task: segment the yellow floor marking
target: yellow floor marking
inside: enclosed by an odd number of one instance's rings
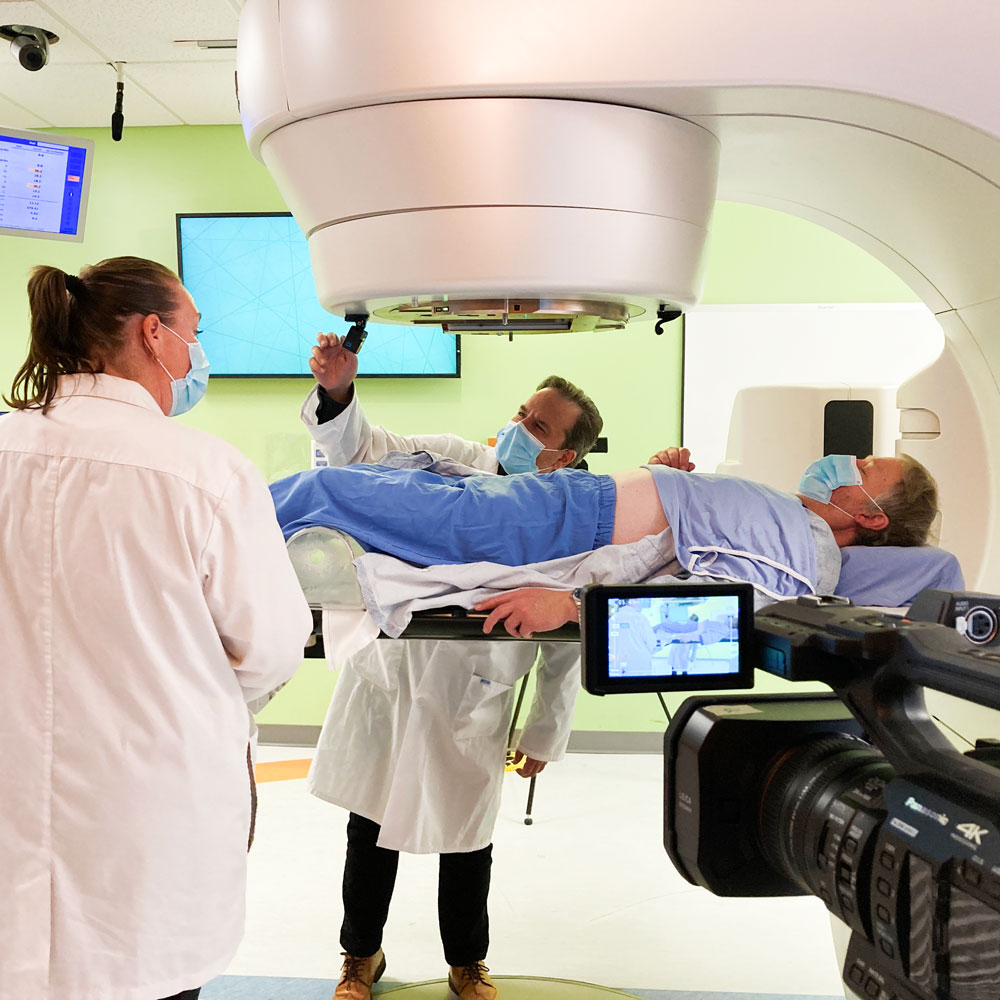
[[[257,783],[298,779],[306,777],[312,759],[303,759],[267,762],[257,763],[255,767],[255,775]]]

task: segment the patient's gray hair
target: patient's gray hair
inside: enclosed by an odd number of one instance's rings
[[[876,546],[888,545],[899,546],[913,546],[927,544],[933,522],[938,514],[938,492],[935,480],[924,466],[910,456],[904,454],[899,456],[903,464],[903,477],[901,481],[876,499],[890,521],[885,528],[877,531],[859,527],[853,544]]]
[[[575,423],[566,434],[563,444],[563,449],[573,449],[577,454],[570,466],[576,467],[594,446],[603,427],[603,420],[596,405],[589,396],[571,382],[559,376],[550,375],[538,385],[537,390],[552,388],[565,400],[577,406],[581,412]]]

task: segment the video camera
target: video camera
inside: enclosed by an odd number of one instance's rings
[[[849,989],[872,1000],[998,1000],[1000,992],[1000,748],[982,740],[967,754],[956,750],[931,719],[923,699],[926,687],[992,708],[1000,708],[1000,596],[929,590],[920,594],[905,618],[852,606],[841,598],[805,598],[777,603],[752,616],[750,588],[742,585],[591,587],[584,591],[581,616],[585,688],[593,693],[753,687],[753,666],[789,680],[824,682],[834,694],[703,695],[686,699],[665,731],[664,845],[673,864],[688,881],[725,896],[817,895],[852,931],[842,976]]]

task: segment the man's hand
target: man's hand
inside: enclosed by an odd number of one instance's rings
[[[695,470],[695,464],[690,461],[690,452],[687,448],[671,446],[654,454],[646,464],[653,465],[662,465],[688,472]]]
[[[519,749],[514,752],[513,764],[519,764],[523,758],[524,763],[521,767],[516,769],[516,773],[526,778],[533,777],[542,771],[545,767],[547,762],[534,759],[528,756]]]
[[[358,371],[358,356],[343,347],[343,339],[334,334],[318,333],[317,338],[317,346],[313,347],[309,362],[309,366],[318,383],[332,399],[339,403],[345,404],[350,401],[353,381]]]
[[[541,588],[522,588],[489,598],[474,606],[479,611],[492,610],[483,625],[484,633],[489,634],[497,623],[502,620],[508,633],[516,637],[531,638],[534,632],[550,631],[568,622],[578,620],[576,604],[572,599],[570,591],[559,591]]]

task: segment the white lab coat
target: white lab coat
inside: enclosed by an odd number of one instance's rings
[[[611,617],[610,624],[617,627],[613,645],[616,669],[624,670],[628,676],[648,676],[652,671],[652,656],[656,649],[656,638],[651,624],[641,611],[626,604]]]
[[[301,408],[301,417],[316,442],[320,445],[330,465],[337,467],[360,463],[377,463],[389,452],[413,453],[423,451],[453,459],[467,466],[494,474],[498,472],[498,461],[493,447],[465,439],[453,434],[419,435],[400,435],[368,422],[355,391],[345,410],[334,419],[322,424],[317,423],[318,388],[314,385]]]
[[[311,620],[284,548],[265,484],[246,457],[218,439],[167,419],[148,392],[136,382],[101,376],[63,376],[56,405],[45,415],[37,410],[14,413],[0,421],[0,624],[3,654],[0,695],[6,714],[0,736],[0,999],[17,1000],[153,1000],[200,985],[226,968],[242,936],[250,791],[246,757],[249,723],[245,702],[288,680],[300,663]]]
[[[517,746],[535,760],[554,761],[565,755],[579,683],[579,646],[575,643],[401,640],[376,640],[342,666],[309,775],[310,792],[381,824],[379,846],[414,853],[447,853],[479,850],[490,842],[500,802],[506,744],[517,680],[529,672],[540,650],[534,699]],[[492,474],[498,470],[494,449],[453,435],[402,436],[368,424],[355,393],[345,412],[322,425],[316,425],[316,388],[303,405],[302,418],[332,465],[377,461],[389,451],[430,451]]]

